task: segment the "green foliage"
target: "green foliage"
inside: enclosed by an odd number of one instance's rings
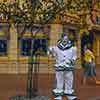
[[[2,14],[2,13],[8,16],[9,19],[13,20],[13,22],[18,23],[33,23],[31,22],[38,23],[52,23],[56,17],[58,15],[63,16],[64,13],[78,14],[78,13],[83,11],[85,7],[85,10],[90,10],[91,4],[91,0],[68,0],[65,2],[64,0],[60,1],[62,0],[22,0],[24,1],[19,0],[19,3],[18,0],[17,0],[13,2],[4,2],[0,3],[0,14]]]

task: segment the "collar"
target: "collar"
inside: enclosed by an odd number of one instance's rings
[[[60,42],[57,46],[59,49],[63,50],[63,51],[72,47],[73,46],[73,42],[69,40],[66,45],[64,45]]]

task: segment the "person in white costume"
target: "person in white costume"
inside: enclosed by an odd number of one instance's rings
[[[55,100],[62,100],[62,96],[65,95],[66,95],[69,100],[75,100],[77,99],[76,95],[72,94],[74,93],[73,85],[73,81],[74,75],[73,77],[73,72],[75,68],[74,67],[75,62],[77,58],[77,48],[74,46],[73,45],[72,41],[70,41],[66,35],[62,37],[58,42],[56,46],[50,46],[49,49],[49,53],[53,53],[51,54],[55,57],[56,61],[55,67],[56,81],[56,87],[57,88],[53,89],[53,93],[55,96]]]

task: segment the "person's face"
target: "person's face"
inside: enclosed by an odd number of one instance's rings
[[[68,41],[68,39],[66,39],[62,41],[63,45],[66,45]]]

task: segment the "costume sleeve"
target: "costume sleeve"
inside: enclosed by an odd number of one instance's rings
[[[57,47],[53,46],[50,46],[48,49],[48,55],[56,56],[55,55],[55,48]]]
[[[73,47],[72,50],[72,59],[75,61],[77,58],[77,47]]]

